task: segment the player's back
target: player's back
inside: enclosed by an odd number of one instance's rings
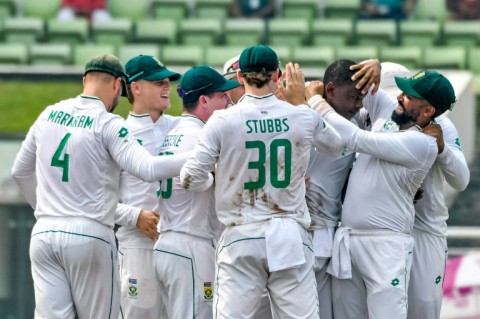
[[[207,126],[211,125],[218,133],[220,148],[216,177],[217,212],[221,221],[227,225],[250,223],[270,219],[274,214],[294,218],[305,224],[310,222],[305,202],[305,185],[304,178],[308,164],[313,135],[321,121],[319,117],[305,106],[295,107],[270,95],[263,97],[245,95],[239,104],[225,111],[218,112],[208,121]]]
[[[79,97],[62,101],[47,108],[40,116],[34,126],[35,132],[34,136],[37,149],[36,169],[38,182],[37,193],[36,217],[45,216],[77,216],[95,219],[104,224],[113,227],[113,213],[118,200],[119,167],[111,157],[104,138],[105,130],[122,128],[123,119],[106,111],[104,105],[98,98],[80,96]],[[119,139],[126,139],[129,131],[120,129],[116,133]],[[116,121],[121,121],[115,125],[111,124]]]

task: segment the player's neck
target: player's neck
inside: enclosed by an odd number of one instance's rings
[[[160,117],[162,116],[163,112],[164,111],[157,110],[153,110],[148,108],[143,105],[138,103],[134,103],[131,113],[135,115],[138,115],[149,114],[151,118],[153,123],[157,122]]]

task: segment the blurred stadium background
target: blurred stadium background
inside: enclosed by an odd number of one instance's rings
[[[140,53],[155,55],[172,69],[181,72],[193,65],[207,64],[220,70],[226,60],[238,54],[247,46],[259,43],[268,44],[275,49],[283,63],[292,61],[300,63],[309,79],[321,78],[325,67],[338,58],[348,58],[358,62],[370,58],[400,63],[413,70],[424,68],[438,69],[445,73],[454,84],[459,102],[450,116],[458,128],[472,175],[470,185],[464,193],[457,194],[447,187],[445,191],[450,205],[449,241],[450,255],[455,256],[480,249],[480,227],[478,196],[480,188],[480,167],[478,163],[477,110],[480,99],[480,21],[449,21],[444,0],[419,0],[411,17],[398,23],[392,20],[356,20],[361,0],[278,0],[276,17],[270,20],[229,18],[228,9],[231,0],[108,0],[108,10],[112,17],[111,21],[91,22],[81,18],[69,21],[59,21],[55,18],[59,8],[60,0],[0,0],[0,124],[0,290],[0,319],[33,319],[34,300],[28,253],[29,239],[34,220],[31,208],[27,206],[10,177],[10,169],[21,142],[29,127],[45,106],[80,93],[82,72],[85,62],[97,54],[111,53],[117,55],[123,62]],[[174,84],[171,93],[171,114],[180,114],[181,106]],[[125,99],[115,112],[125,117],[130,107]],[[446,313],[443,318],[455,318]]]

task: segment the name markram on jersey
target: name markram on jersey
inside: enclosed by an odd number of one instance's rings
[[[73,116],[69,113],[57,110],[52,110],[47,119],[47,121],[53,123],[70,127],[79,128],[86,128],[91,129],[93,125],[94,119],[93,117],[83,115],[79,116]]]

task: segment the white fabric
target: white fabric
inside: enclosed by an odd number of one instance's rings
[[[154,181],[168,178],[178,175],[181,167],[188,154],[183,154],[168,158],[162,157],[153,157],[139,145],[133,136],[129,134],[124,120],[120,117],[107,112],[102,102],[96,97],[79,96],[79,97],[62,101],[45,109],[31,127],[16,158],[12,171],[13,176],[28,200],[36,197],[36,202],[29,202],[35,209],[35,217],[48,216],[67,217],[72,216],[92,218],[113,229],[114,221],[114,214],[118,201],[118,187],[121,168],[145,180]],[[25,176],[31,176],[34,162],[37,179],[26,183]],[[53,159],[57,159],[57,164],[53,166]]]
[[[321,319],[333,319],[333,312],[332,289],[332,276],[327,273],[327,269],[330,259],[331,258],[315,257],[314,268],[317,291],[319,302],[319,313]]]
[[[415,205],[415,217],[414,228],[420,231],[429,233],[436,236],[447,236],[447,224],[446,222],[449,217],[448,209],[445,203],[444,192],[444,182],[447,181],[449,185],[457,190],[462,191],[467,187],[470,177],[470,172],[461,147],[458,133],[451,120],[444,115],[435,119],[435,122],[441,126],[445,147],[443,152],[437,156],[437,159],[425,178],[422,187],[424,191],[423,196]]]
[[[310,218],[305,201],[305,185],[304,178],[308,163],[310,150],[312,145],[323,151],[339,152],[343,147],[343,141],[335,130],[324,122],[316,113],[304,106],[295,107],[278,99],[273,94],[260,97],[245,95],[239,104],[229,109],[215,112],[205,126],[192,156],[183,167],[180,176],[183,186],[191,190],[195,190],[203,186],[207,180],[209,172],[214,170],[217,162],[215,179],[216,185],[215,195],[216,199],[216,210],[220,221],[226,225],[235,225],[268,220],[276,215],[297,220],[303,227],[308,228],[310,224]],[[285,168],[282,164],[285,160],[285,147],[274,143],[282,143],[291,147],[291,155],[288,159],[292,166],[286,167],[291,174],[287,186],[279,188],[272,186],[271,179],[286,181]],[[244,183],[259,181],[259,170],[255,165],[260,161],[265,161],[265,175],[265,184],[257,189],[244,189]],[[265,150],[265,158],[259,159],[259,150]],[[272,149],[277,152],[277,158],[270,159]],[[278,176],[270,176],[270,171],[276,171]],[[247,142],[253,143],[246,147]],[[276,166],[270,167],[271,162]]]
[[[78,217],[62,218],[41,216],[33,227],[30,245],[30,256],[36,303],[35,318],[63,318],[67,319],[82,318],[90,319],[107,318],[118,318],[120,307],[120,293],[118,275],[118,267],[114,235],[113,230],[89,218]]]
[[[303,250],[302,238],[300,233],[298,223],[294,220],[282,218],[273,218],[265,224],[265,236],[266,252],[268,263],[268,267],[271,272],[294,268],[298,268],[306,262]]]
[[[335,227],[327,227],[329,228],[317,229],[313,231],[313,248],[315,257],[320,257],[324,258],[331,257],[332,255],[333,240],[335,232]]]
[[[119,204],[115,213],[115,223],[122,226],[115,234],[119,242],[119,246],[131,248],[137,248],[152,249],[155,243],[138,230],[137,231],[136,225],[141,209],[153,211],[158,211],[158,202],[157,191],[159,188],[159,182],[146,182],[132,175],[122,170],[120,178],[120,200],[122,204]],[[130,113],[126,120],[127,127],[135,137],[138,143],[152,155],[159,155],[162,144],[168,132],[177,125],[181,119],[164,114],[154,123],[149,114],[138,115]]]
[[[228,319],[232,318],[241,319],[249,319],[255,316],[261,303],[263,294],[266,287],[270,296],[272,311],[275,319],[291,318],[318,319],[318,298],[316,292],[313,268],[313,256],[310,236],[301,226],[297,226],[301,233],[303,245],[302,250],[307,262],[300,267],[274,272],[268,271],[267,264],[268,264],[265,246],[265,223],[255,223],[226,228],[217,247],[215,291],[213,309],[215,319]]]
[[[335,234],[332,251],[332,256],[330,260],[330,263],[326,271],[333,276],[340,279],[346,279],[352,277],[352,266],[350,252],[350,234],[351,229],[343,226],[338,228]]]
[[[334,314],[335,318],[403,319],[407,319],[407,293],[411,266],[413,246],[413,238],[409,235],[380,230],[366,231],[352,230],[350,234],[350,252],[352,263],[352,279],[339,279],[332,276]]]
[[[164,319],[188,318],[207,319],[212,319],[212,303],[214,290],[215,268],[215,249],[210,240],[181,233],[168,231],[160,234],[159,238],[155,245],[154,252],[154,262],[156,279],[155,284],[160,290],[161,298],[165,303],[167,315]]]
[[[203,190],[192,192],[183,189],[177,177],[170,180],[161,180],[160,185],[158,202],[160,213],[159,232],[173,231],[180,232],[212,240],[215,236],[220,223],[219,222],[214,208],[215,202],[214,191],[213,187]],[[205,124],[202,120],[192,115],[185,114],[181,116],[179,124],[169,132],[160,150],[163,154],[181,154],[192,150],[195,146],[201,133],[202,129]]]
[[[427,319],[436,319],[440,318],[440,312],[442,304],[443,294],[443,287],[448,250],[446,237],[434,235],[414,229],[413,236],[415,244],[408,294],[408,319],[414,319],[418,318]]]
[[[129,318],[166,318],[161,316],[164,314],[165,308],[163,304],[163,299],[160,298],[160,291],[155,278],[155,273],[153,257],[153,243],[151,249],[133,248],[127,248],[120,246],[118,255],[120,276],[121,298],[121,307],[123,316],[118,319]]]

